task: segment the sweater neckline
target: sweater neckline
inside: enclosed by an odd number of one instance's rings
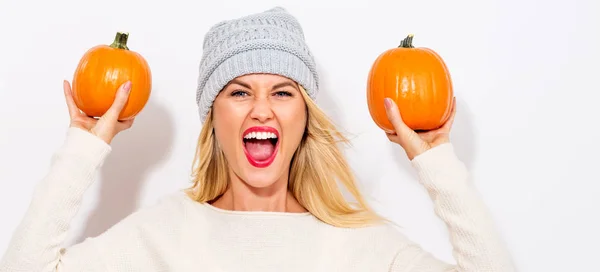
[[[227,210],[216,207],[208,203],[198,203],[211,210],[221,214],[235,215],[254,216],[268,216],[291,217],[305,217],[313,215],[309,212],[296,213],[288,212],[261,211],[247,211]]]

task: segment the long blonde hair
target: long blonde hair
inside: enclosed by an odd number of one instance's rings
[[[349,144],[349,140],[339,131],[327,116],[307,95],[304,89],[300,86],[302,96],[306,102],[308,117],[307,125],[304,136],[293,157],[291,162],[288,188],[295,198],[312,214],[323,222],[338,227],[361,227],[371,225],[385,220],[374,212],[362,195],[356,183],[355,177],[342,153],[338,143]],[[209,202],[221,196],[227,189],[229,180],[228,165],[222,150],[217,145],[213,130],[211,109],[200,133],[192,170],[193,184],[187,191],[191,198],[201,203]],[[353,203],[345,198],[339,186],[338,181],[353,198]]]

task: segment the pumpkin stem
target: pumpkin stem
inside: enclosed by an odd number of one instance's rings
[[[406,38],[401,41],[401,43],[399,47],[404,48],[414,48],[413,44],[412,43],[412,39],[413,41],[414,34],[409,34]]]
[[[109,46],[113,48],[129,50],[128,46],[127,48],[128,33],[122,32],[117,32],[117,33],[113,42],[113,43]]]

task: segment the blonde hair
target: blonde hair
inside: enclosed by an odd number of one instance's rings
[[[353,174],[337,143],[349,144],[348,139],[342,135],[325,113],[308,97],[304,89],[300,87],[302,95],[306,103],[308,119],[304,136],[291,161],[288,189],[298,201],[302,205],[312,214],[323,222],[338,227],[361,227],[371,225],[385,220],[372,210],[362,195],[358,187]],[[210,110],[200,133],[192,170],[193,184],[188,190],[188,194],[191,198],[200,203],[209,202],[222,195],[227,190],[229,177],[227,161],[222,151],[217,145],[213,130],[212,119],[212,110]],[[354,199],[353,204],[345,198],[339,186],[338,181]]]

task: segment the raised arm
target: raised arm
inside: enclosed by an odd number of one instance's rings
[[[435,130],[419,133],[412,130],[402,121],[398,108],[392,100],[386,99],[386,108],[388,117],[396,132],[387,134],[389,140],[402,146],[417,171],[421,183],[427,190],[434,204],[435,213],[443,220],[448,228],[456,265],[445,264],[428,253],[424,251],[416,244],[406,247],[398,252],[390,271],[399,272],[513,272],[514,268],[507,249],[502,240],[487,209],[485,204],[469,181],[469,174],[465,166],[456,156],[452,145],[449,140],[450,131],[455,115],[455,101],[453,101],[451,116],[444,125]]]
[[[50,169],[44,178],[36,185],[30,205],[20,224],[15,232],[0,264],[0,271],[55,271],[62,253],[61,246],[67,235],[71,221],[79,209],[85,192],[95,179],[106,157],[111,151],[109,144],[117,133],[130,127],[132,121],[120,122],[116,120],[128,97],[128,83],[121,86],[119,94],[110,110],[99,120],[85,116],[76,107],[72,97],[69,84],[65,82],[64,91],[69,111],[71,122],[65,142],[52,158]]]
[[[450,265],[442,262],[416,245],[405,248],[398,252],[391,271],[414,272],[509,272],[515,271],[510,255],[496,228],[489,212],[479,195],[470,182],[468,173],[464,165],[456,156],[452,144],[446,143],[433,148],[414,158],[411,162],[417,171],[420,181],[427,190],[433,202],[435,212],[441,220],[443,220],[448,229],[456,265]]]
[[[0,272],[35,272],[124,271],[177,271],[177,261],[169,261],[163,257],[175,255],[179,240],[175,235],[182,227],[185,213],[182,198],[179,194],[166,197],[154,205],[140,209],[119,222],[108,230],[96,237],[88,238],[83,242],[67,248],[62,245],[69,231],[71,221],[79,210],[85,190],[91,185],[110,150],[109,146],[97,137],[79,128],[69,128],[65,143],[54,156],[49,172],[37,186],[30,205],[22,221],[14,233],[8,249],[0,263]],[[167,222],[170,224],[162,224],[156,222]]]
[[[14,234],[0,264],[0,271],[4,272],[31,271],[55,271],[61,255],[62,245],[67,236],[71,221],[79,210],[85,191],[93,182],[101,165],[111,149],[107,144],[97,139],[92,135],[78,128],[69,128],[64,145],[54,154],[49,171],[45,177],[36,185],[29,207]]]

